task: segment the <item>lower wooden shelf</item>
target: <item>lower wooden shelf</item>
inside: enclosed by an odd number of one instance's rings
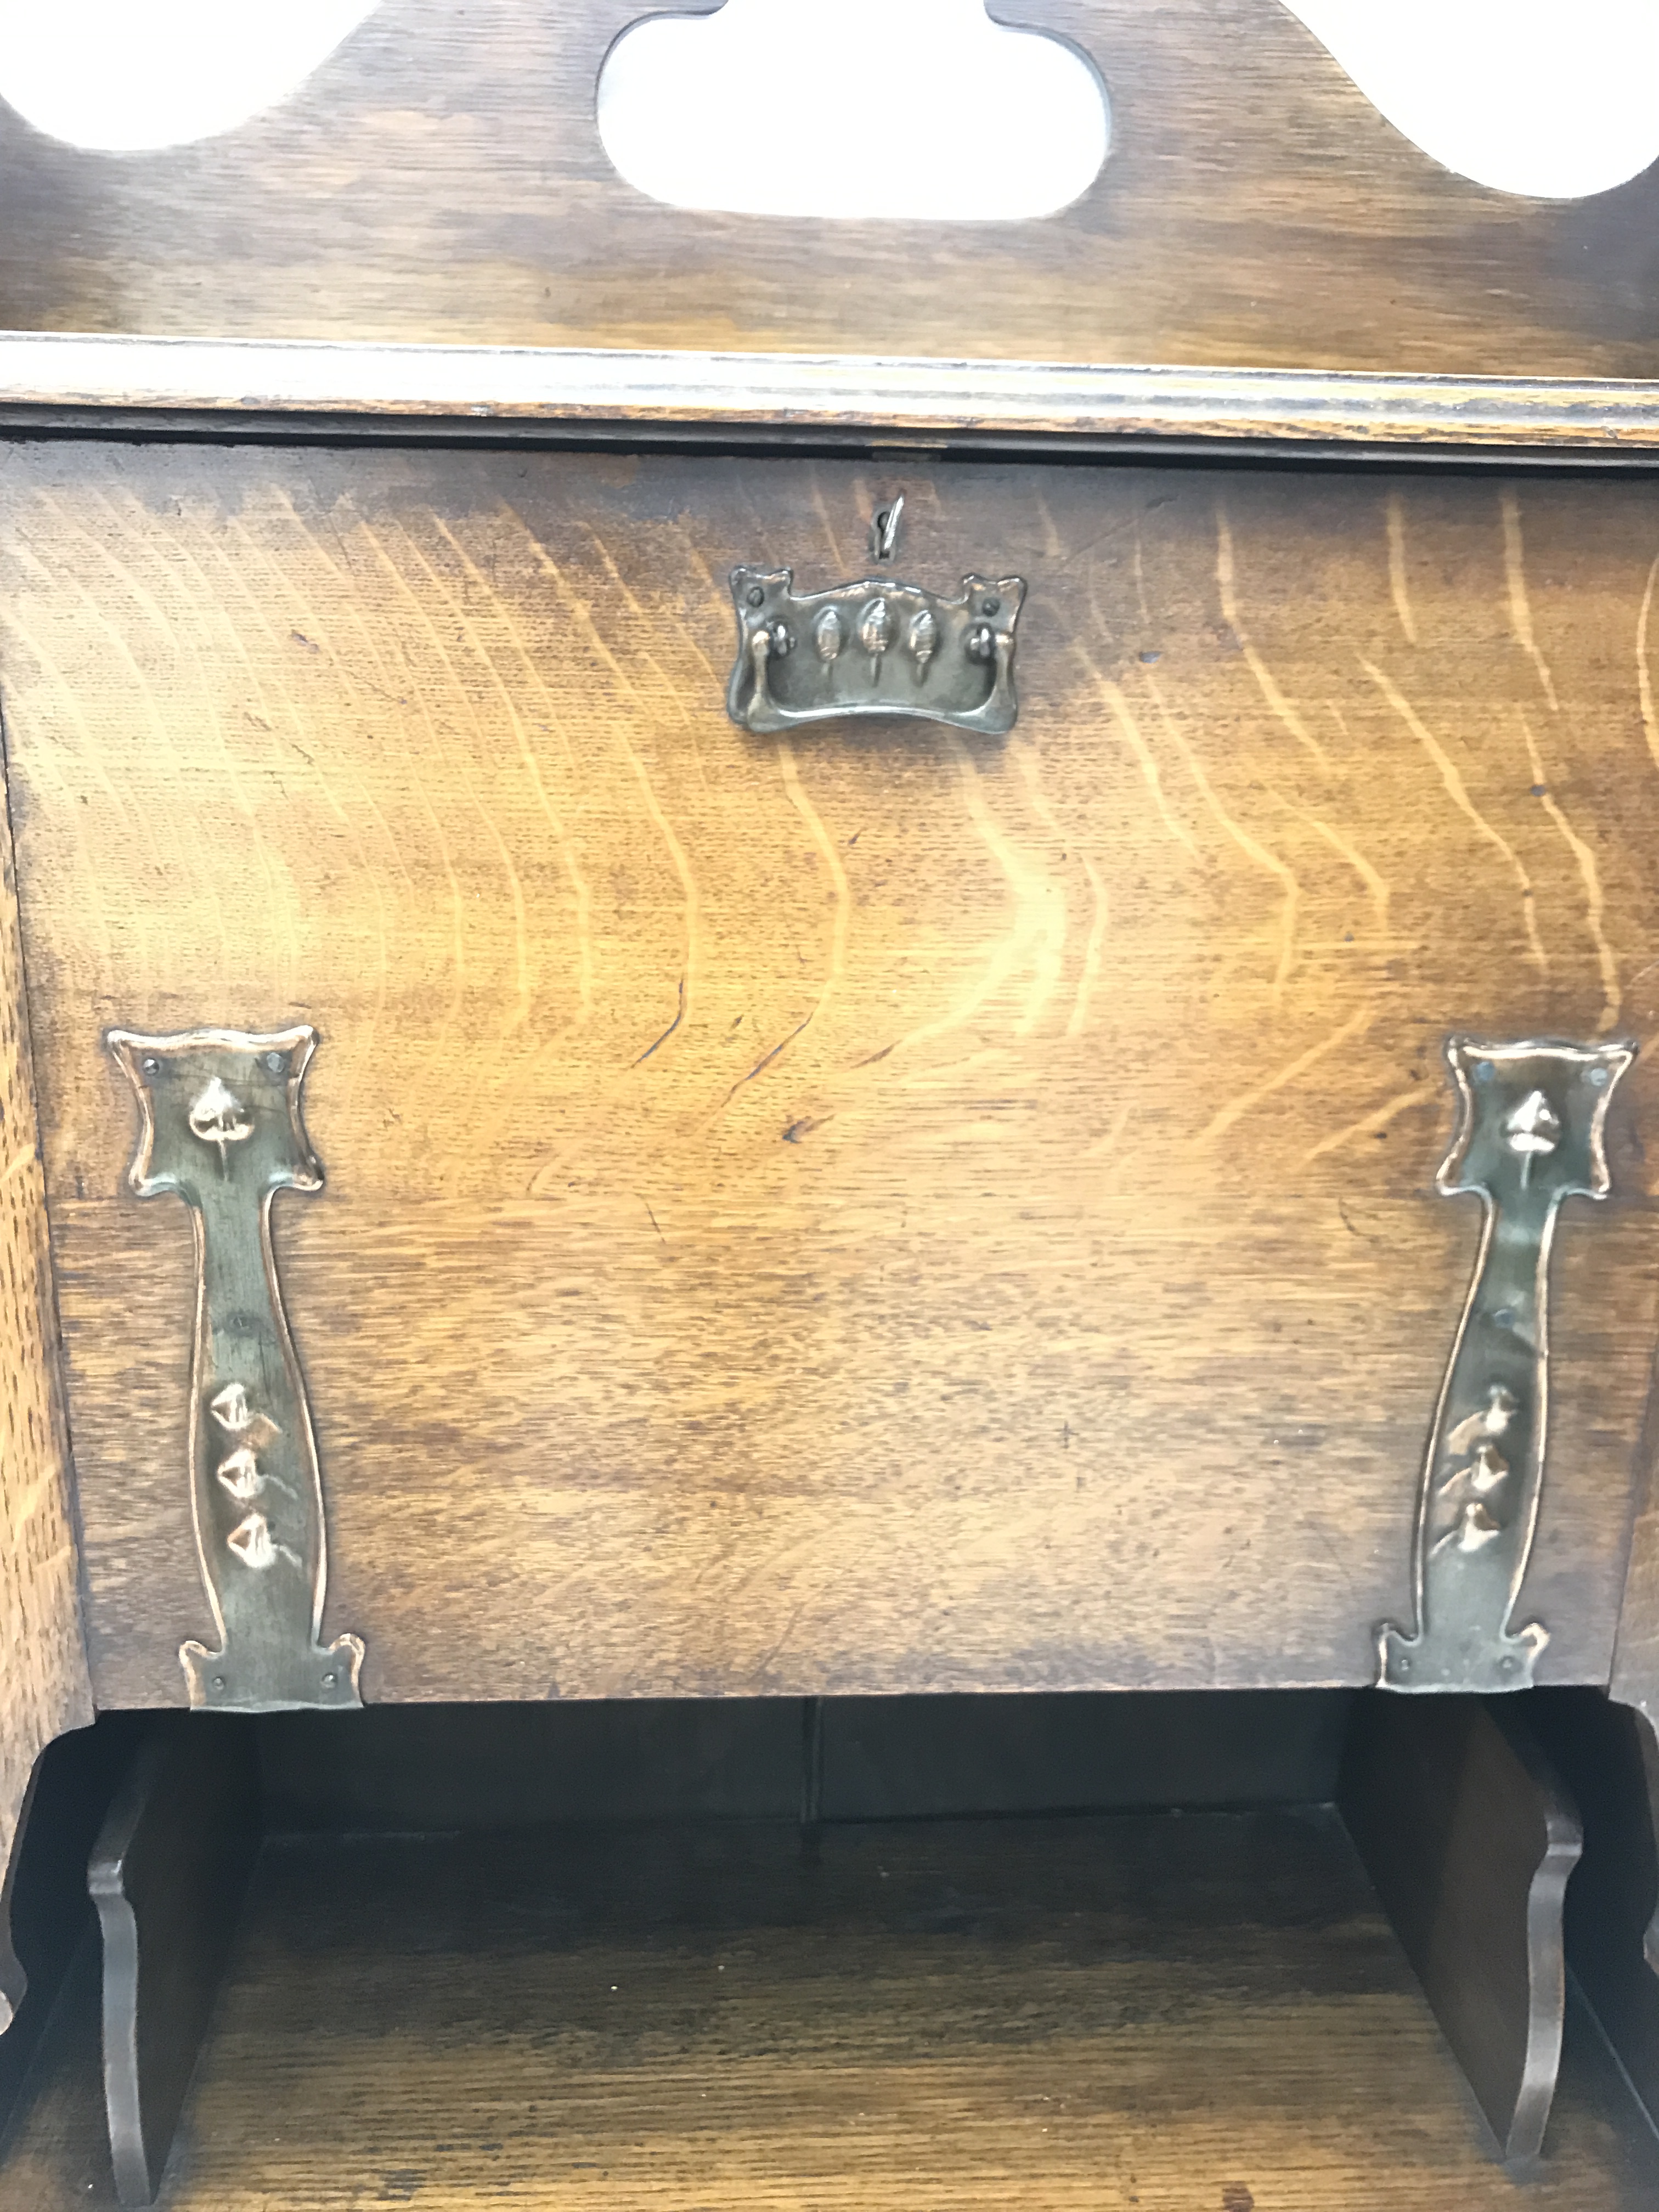
[[[812,1843],[778,1823],[590,1826],[501,1834],[267,1839],[160,2198],[167,2212],[330,2212],[401,2203],[438,2212],[506,2205],[624,2212],[930,2212],[1017,2203],[1027,2212],[1648,2212],[1659,2200],[1659,2157],[1585,2011],[1575,2006],[1542,2167],[1522,2183],[1506,2171],[1334,1812],[1308,1809],[830,1825]],[[96,1960],[88,1949],[67,1988],[0,2160],[4,2212],[101,2211],[114,2202],[100,2094]]]

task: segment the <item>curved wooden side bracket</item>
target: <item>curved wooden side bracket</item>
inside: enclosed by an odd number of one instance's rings
[[[182,1723],[171,1716],[140,1749],[108,1813],[88,1863],[88,1885],[98,1913],[104,1948],[103,2034],[105,2094],[118,2197],[123,2208],[153,2205],[236,1929],[258,1844],[258,1781],[252,1743],[246,1722],[227,1715]]]
[[[1569,1969],[1655,2133],[1659,2135],[1659,1736],[1645,1711],[1589,1688],[1546,1691],[1534,1704],[1538,1731],[1565,1778],[1581,1810],[1585,1843],[1583,1863],[1573,1883],[1565,1921]]]
[[[1411,1699],[1374,1692],[1358,1699],[1342,1774],[1340,1804],[1344,1820],[1429,2002],[1508,2162],[1533,2160],[1540,2151],[1559,2068],[1565,2004],[1564,1905],[1566,1884],[1583,1849],[1577,1811],[1514,1698],[1448,1696]]]

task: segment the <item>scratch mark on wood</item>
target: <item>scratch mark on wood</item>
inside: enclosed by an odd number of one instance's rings
[[[671,1038],[682,1024],[686,1010],[688,995],[686,977],[682,974],[678,987],[677,1011],[672,1020],[654,1041],[641,1052],[632,1064],[636,1066],[641,1065],[653,1055],[659,1048]]]
[[[785,1036],[769,1048],[754,1066],[729,1089],[713,1118],[717,1118],[739,1091],[774,1064],[788,1046],[804,1031],[814,1018],[817,1009],[816,1006]]]

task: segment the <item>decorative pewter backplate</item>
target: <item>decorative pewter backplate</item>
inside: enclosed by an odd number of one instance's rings
[[[1460,1098],[1457,1133],[1437,1181],[1443,1194],[1476,1194],[1485,1214],[1476,1269],[1443,1382],[1422,1478],[1414,1548],[1415,1629],[1409,1634],[1387,1623],[1380,1629],[1381,1686],[1405,1691],[1492,1692],[1527,1687],[1550,1632],[1537,1620],[1512,1630],[1510,1620],[1527,1571],[1541,1497],[1547,1431],[1549,1268],[1557,1213],[1567,1196],[1605,1197],[1611,1185],[1603,1146],[1606,1115],[1616,1084],[1635,1058],[1635,1047],[1521,1042],[1488,1047],[1455,1038],[1446,1050]]]
[[[1022,579],[966,576],[959,597],[945,598],[916,586],[873,578],[814,593],[795,593],[792,568],[770,572],[738,566],[730,578],[738,625],[738,652],[727,690],[728,712],[735,721],[760,735],[829,719],[880,715],[922,719],[994,736],[1012,731],[1018,713],[1013,680],[1016,626],[1026,587]]]
[[[362,1642],[347,1634],[324,1648],[319,1640],[326,1583],[326,1540],[319,1471],[306,1389],[282,1304],[270,1231],[270,1206],[277,1190],[319,1191],[324,1176],[303,1127],[300,1091],[318,1036],[308,1025],[263,1035],[210,1029],[161,1037],[112,1030],[106,1041],[137,1093],[143,1124],[128,1182],[139,1198],[176,1192],[194,1214],[198,1277],[191,1366],[189,1456],[192,1509],[202,1573],[220,1636],[218,1651],[188,1640],[179,1649],[192,1706],[246,1711],[359,1705]]]

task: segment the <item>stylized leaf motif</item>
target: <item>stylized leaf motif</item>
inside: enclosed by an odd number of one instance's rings
[[[890,611],[885,599],[878,598],[869,603],[860,621],[859,635],[863,648],[874,659],[884,653],[891,642],[892,623]]]
[[[256,1571],[264,1571],[275,1565],[279,1552],[269,1522],[262,1514],[254,1512],[249,1514],[226,1539],[228,1547],[249,1568]]]
[[[188,1127],[198,1139],[218,1147],[222,1163],[227,1145],[244,1142],[252,1135],[255,1125],[244,1104],[217,1076],[212,1077],[191,1103],[188,1115]]]

